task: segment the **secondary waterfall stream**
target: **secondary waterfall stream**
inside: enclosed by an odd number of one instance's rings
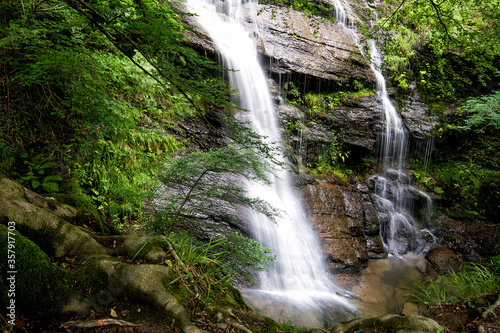
[[[355,308],[345,296],[347,292],[333,282],[325,264],[319,241],[307,219],[300,201],[295,195],[288,172],[284,169],[273,180],[272,185],[249,184],[248,190],[251,195],[262,198],[283,212],[275,224],[262,215],[251,214],[255,238],[265,247],[270,247],[277,256],[267,272],[262,272],[259,277],[260,289],[246,290],[243,294],[249,304],[277,320],[291,320],[300,325],[309,326],[322,326],[351,318]],[[270,144],[281,141],[280,133],[266,78],[260,65],[254,41],[244,26],[244,19],[250,18],[254,23],[253,29],[258,29],[255,18],[256,12],[255,3],[249,2],[242,4],[241,0],[210,1],[196,0],[188,0],[188,9],[197,14],[198,23],[208,31],[224,60],[224,64],[230,69],[229,75],[231,83],[236,92],[242,111],[238,117],[250,122],[254,132],[267,137]]]
[[[382,73],[382,57],[374,40],[367,40],[370,52],[371,66],[376,78],[377,86],[377,96],[383,107],[385,118],[385,130],[379,141],[379,168],[381,172],[369,179],[377,199],[375,203],[380,220],[382,240],[389,254],[398,257],[407,253],[420,253],[426,245],[422,238],[421,232],[413,216],[415,203],[414,197],[424,198],[422,206],[424,211],[422,215],[423,219],[429,218],[432,208],[432,201],[428,195],[411,186],[410,176],[404,171],[409,138],[404,128],[402,120],[389,98],[385,79]],[[335,15],[339,24],[343,26],[358,46],[360,50],[364,55],[363,48],[360,44],[356,28],[340,1],[334,0]],[[348,12],[352,12],[347,2],[344,2]]]
[[[378,96],[382,102],[385,114],[386,127],[380,145],[380,160],[382,173],[372,178],[377,196],[378,215],[381,221],[381,235],[389,253],[397,256],[411,252],[418,252],[422,250],[423,243],[420,231],[411,213],[413,202],[412,195],[416,193],[423,195],[423,193],[410,186],[410,177],[403,171],[408,145],[408,137],[405,132],[401,118],[389,99],[385,81],[381,71],[382,60],[374,41],[369,41],[373,68],[376,75],[378,90]]]

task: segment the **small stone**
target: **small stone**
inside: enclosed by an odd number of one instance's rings
[[[419,310],[417,305],[413,303],[407,302],[409,303],[405,303],[401,312],[404,316],[414,316],[419,315]]]
[[[417,268],[421,273],[425,273],[427,268],[427,264],[426,264],[425,260],[419,260],[417,263]]]

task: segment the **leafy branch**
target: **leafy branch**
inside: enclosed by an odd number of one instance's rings
[[[458,129],[467,131],[473,129],[478,133],[484,133],[486,128],[490,127],[495,130],[500,130],[500,90],[496,90],[493,94],[482,96],[478,98],[472,98],[467,101],[462,109],[467,112],[468,116],[465,121],[465,125],[461,126],[458,126]]]
[[[260,181],[269,182],[268,175],[272,168],[268,161],[263,160],[253,150],[238,146],[228,146],[222,148],[191,152],[186,155],[174,158],[166,164],[160,179],[167,189],[164,193],[168,203],[161,202],[160,209],[163,216],[167,216],[167,221],[162,222],[158,225],[152,225],[153,231],[168,235],[178,223],[183,214],[193,215],[200,214],[227,216],[226,207],[245,206],[262,213],[273,220],[278,211],[259,198],[248,197],[246,191],[236,182],[240,182],[239,177],[252,181]]]

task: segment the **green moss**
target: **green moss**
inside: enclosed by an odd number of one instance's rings
[[[73,223],[79,225],[85,225],[89,227],[96,232],[99,232],[105,234],[116,234],[117,232],[114,228],[109,226],[105,224],[101,218],[97,209],[93,203],[84,195],[80,193],[62,194],[64,193],[51,193],[50,196],[55,198],[59,201],[66,204],[78,209],[77,215]]]
[[[54,210],[57,209],[57,205],[53,202],[49,200],[47,200],[47,204],[49,208]]]
[[[190,291],[189,291],[187,287],[183,285],[183,284],[180,279],[175,279],[171,281],[165,281],[165,286],[168,292],[175,296],[179,302],[184,308],[189,309],[191,301],[189,300],[195,295]]]
[[[71,289],[65,284],[68,282],[68,276],[66,272],[52,265],[49,258],[39,247],[16,231],[9,231],[6,226],[0,224],[0,248],[3,250],[0,258],[0,267],[3,276],[7,277],[12,275],[15,276],[15,300],[18,305],[24,309],[36,311],[51,312],[58,309],[63,301],[71,293]],[[7,262],[8,246],[10,243],[16,246],[10,249],[15,251],[15,267],[9,267]],[[9,298],[6,293],[8,282],[4,279],[0,285],[2,306]],[[14,274],[6,273],[14,269],[17,273]],[[39,306],[43,304],[43,308]]]
[[[101,269],[97,266],[97,262],[91,262],[86,265],[82,267],[75,269],[71,271],[71,279],[75,284],[75,288],[86,293],[98,293],[99,291],[107,289],[109,284],[107,274]]]
[[[420,328],[412,322],[406,317],[403,317],[399,316],[390,319],[384,322],[380,322],[380,326],[384,328],[389,332],[397,332],[401,330],[416,331],[420,330]]]
[[[229,292],[235,304],[238,308],[245,309],[249,309],[249,308],[245,302],[239,290],[229,285]]]
[[[286,332],[300,332],[304,330],[304,327],[302,327],[298,326],[291,321],[289,320],[285,320],[287,321],[280,321],[279,323],[281,330],[285,331]]]
[[[255,321],[251,321],[254,323],[258,323],[258,325],[251,325],[250,327],[252,332],[279,332],[277,331],[284,329],[279,324],[269,317],[259,316],[261,320]]]
[[[98,211],[92,202],[84,196],[80,194],[71,194],[53,193],[49,195],[55,198],[61,202],[67,204],[76,208],[82,210],[91,214],[93,218],[100,221],[101,219],[99,215]]]

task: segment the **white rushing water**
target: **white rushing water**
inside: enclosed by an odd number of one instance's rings
[[[254,290],[246,290],[243,294],[249,304],[277,320],[291,320],[300,325],[321,326],[348,319],[352,316],[355,308],[344,295],[348,292],[334,284],[326,266],[319,241],[308,221],[300,201],[294,192],[288,172],[284,170],[273,179],[272,185],[249,184],[248,190],[251,195],[260,197],[283,212],[275,224],[262,215],[251,213],[255,238],[265,247],[270,247],[276,256],[268,271],[260,273],[259,279],[260,287]],[[188,8],[197,15],[198,22],[210,35],[224,59],[224,64],[233,71],[229,72],[230,82],[237,93],[242,111],[240,117],[249,122],[255,132],[268,138],[269,143],[281,141],[281,137],[266,77],[259,63],[255,43],[244,26],[245,12],[253,13],[246,16],[255,19],[256,3],[247,2],[243,5],[240,0],[211,1],[197,0],[187,0]],[[255,24],[253,29],[259,28]]]
[[[377,197],[378,214],[381,221],[381,235],[385,246],[389,254],[398,256],[411,252],[421,252],[424,245],[419,228],[412,214],[414,207],[414,199],[415,195],[425,198],[424,209],[424,217],[427,221],[432,211],[432,202],[429,196],[411,186],[410,178],[404,170],[406,159],[409,138],[404,128],[403,122],[389,97],[385,79],[382,73],[382,57],[374,40],[367,40],[370,51],[371,67],[375,75],[377,84],[377,97],[381,102],[385,116],[385,128],[380,145],[380,154],[379,159],[381,166],[382,173],[371,178],[375,185],[375,193]],[[355,27],[348,18],[344,10],[339,9],[342,5],[338,0],[334,0],[334,4],[338,22],[345,27],[363,54],[363,48],[360,44]],[[377,18],[376,12],[374,11],[375,18]]]
[[[378,204],[378,210],[381,223],[381,235],[389,254],[397,256],[403,255],[409,252],[417,253],[422,251],[425,244],[422,238],[419,226],[413,215],[415,206],[415,198],[424,198],[425,215],[430,215],[432,208],[432,202],[427,194],[412,187],[410,178],[404,170],[405,165],[409,139],[399,115],[389,98],[384,77],[381,72],[382,59],[374,40],[369,41],[373,69],[376,75],[378,89],[377,94],[382,103],[385,114],[385,130],[380,147],[380,160],[382,167],[382,173],[372,178],[375,184],[375,194],[379,197]]]
[[[372,61],[372,67],[376,76],[378,90],[377,91],[378,96],[382,102],[385,115],[386,125],[382,145],[382,161],[384,164],[384,169],[391,167],[396,168],[398,172],[401,172],[404,165],[404,158],[408,139],[405,132],[402,121],[396,109],[391,102],[388,95],[385,79],[381,72],[382,59],[374,40],[369,40],[370,50],[370,54]]]
[[[422,251],[424,245],[418,225],[412,215],[412,211],[415,205],[412,198],[416,193],[425,198],[424,209],[424,222],[428,221],[432,208],[432,203],[429,196],[411,186],[410,178],[404,170],[405,166],[409,138],[406,132],[402,121],[396,109],[390,100],[388,93],[385,79],[382,73],[382,57],[374,40],[368,40],[370,64],[375,75],[377,86],[377,96],[383,107],[385,118],[385,130],[379,142],[380,151],[379,160],[381,173],[372,177],[375,189],[375,194],[377,198],[378,214],[381,221],[381,235],[385,246],[389,254],[397,256],[410,252],[417,252]],[[366,57],[363,46],[360,41],[358,32],[354,23],[353,12],[347,1],[332,0],[332,4],[335,10],[336,19],[350,36],[362,54]],[[375,21],[378,15],[374,9]],[[365,2],[366,7],[371,7]]]

